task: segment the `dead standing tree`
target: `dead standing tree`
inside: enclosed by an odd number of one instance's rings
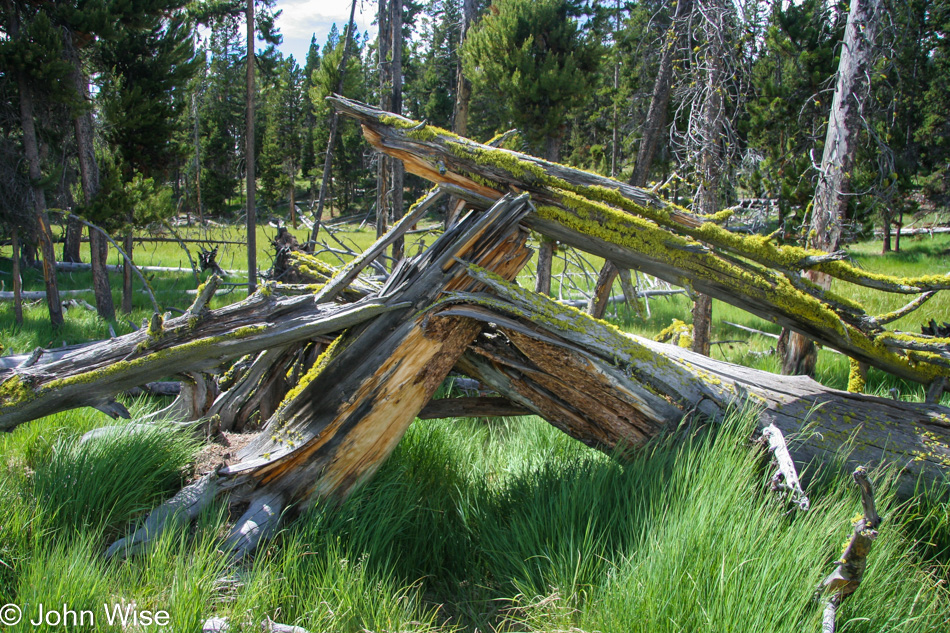
[[[851,188],[851,179],[857,147],[856,137],[864,124],[862,110],[864,95],[868,87],[868,73],[873,61],[873,45],[881,18],[882,0],[855,0],[851,4],[838,67],[835,90],[825,138],[817,185],[813,199],[811,218],[807,241],[810,247],[829,251],[837,249],[840,241]],[[791,332],[784,350],[783,373],[809,375],[814,374],[817,352],[814,343],[800,333]],[[821,271],[811,271],[808,275],[809,281],[826,290],[830,288],[832,279]]]
[[[873,318],[854,305],[802,283],[800,269],[819,268],[843,280],[905,293],[928,292],[950,286],[945,276],[899,281],[868,275],[840,261],[840,256],[773,245],[765,238],[737,236],[635,188],[521,154],[492,148],[357,103],[337,98],[334,105],[359,120],[372,144],[481,210],[446,232],[428,251],[399,265],[384,287],[341,295],[362,265],[370,265],[386,238],[316,291],[288,298],[269,288],[236,305],[209,313],[202,309],[207,287],[186,316],[164,322],[156,316],[151,328],[0,374],[0,427],[6,428],[56,410],[92,404],[107,405],[110,394],[173,372],[207,370],[225,359],[266,350],[251,366],[282,362],[284,348],[310,341],[324,351],[269,418],[261,434],[237,455],[152,513],[138,532],[113,546],[111,554],[143,546],[174,518],[188,518],[221,494],[248,509],[234,528],[228,547],[239,557],[272,531],[283,508],[344,496],[377,469],[453,366],[490,386],[517,406],[535,412],[583,442],[603,449],[639,444],[674,426],[687,413],[717,418],[728,406],[747,400],[762,409],[761,420],[799,438],[792,446],[795,460],[823,459],[849,442],[858,461],[902,464],[901,490],[910,492],[919,475],[926,481],[950,466],[950,409],[838,392],[802,377],[783,377],[710,359],[678,348],[630,336],[509,283],[529,258],[524,227],[702,291],[789,326],[900,375],[928,383],[949,374],[945,340],[889,335],[881,326],[895,315]],[[406,230],[412,214],[393,230]],[[492,411],[507,410],[492,398]]]

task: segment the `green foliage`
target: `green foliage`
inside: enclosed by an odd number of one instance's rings
[[[774,5],[765,39],[765,53],[758,58],[752,70],[752,80],[756,95],[748,103],[748,118],[744,123],[750,147],[761,155],[761,159],[749,173],[744,184],[757,196],[775,197],[779,200],[781,219],[802,221],[806,207],[814,195],[814,184],[809,176],[812,165],[811,151],[818,157],[824,140],[825,126],[833,94],[825,89],[836,71],[838,60],[835,52],[843,34],[845,16],[818,0],[807,0],[801,4]]]
[[[99,156],[100,174],[100,192],[90,205],[79,207],[77,212],[99,226],[112,233],[118,233],[131,227],[139,227],[164,220],[173,215],[175,211],[171,186],[159,184],[152,177],[144,177],[140,172],[134,172],[128,181],[124,180],[114,156],[102,151]]]
[[[335,145],[333,152],[331,191],[339,208],[348,209],[357,197],[357,189],[366,192],[372,187],[374,177],[364,159],[364,142],[359,127],[344,117],[339,120]],[[335,29],[331,29],[320,63],[310,77],[309,99],[316,121],[313,131],[313,141],[312,150],[315,156],[325,157],[328,144],[331,112],[325,98],[338,90],[344,43],[342,37]],[[342,95],[359,100],[368,98],[367,82],[363,65],[363,45],[357,36],[350,41],[350,51],[344,76]],[[323,175],[323,162],[317,160],[312,174],[316,180]],[[361,201],[369,204],[371,194]]]
[[[149,176],[167,176],[167,170],[181,159],[183,149],[172,142],[185,102],[181,92],[196,73],[201,60],[195,55],[193,43],[193,25],[183,20],[181,15],[174,15],[171,20],[160,14],[145,14],[132,28],[126,27],[114,38],[101,42],[99,54],[105,73],[100,96],[108,141],[118,151],[129,170]]]
[[[463,62],[466,75],[472,80],[473,88],[492,93],[502,100],[509,120],[528,134],[535,143],[563,137],[567,111],[582,100],[590,85],[590,74],[596,71],[600,57],[598,44],[587,40],[572,17],[572,3],[567,0],[501,0],[473,27],[463,46]]]
[[[264,132],[258,180],[264,201],[272,205],[285,198],[296,177],[302,145],[302,117],[305,97],[302,93],[302,71],[291,56],[285,60],[279,60],[272,79],[263,89],[263,98]]]
[[[921,149],[925,190],[945,207],[950,201],[950,1],[939,0],[928,5],[928,26],[920,43],[921,50],[926,56],[926,71],[929,81],[923,93],[920,104],[921,126],[916,130],[914,140],[921,144]]]
[[[161,502],[181,484],[183,471],[195,453],[197,443],[185,431],[170,425],[151,425],[120,427],[106,435],[81,443],[74,437],[63,438],[53,443],[39,460],[37,455],[25,465],[33,470],[32,494],[49,517],[47,524],[52,530],[81,531],[90,527],[108,530],[113,536],[134,517]]]

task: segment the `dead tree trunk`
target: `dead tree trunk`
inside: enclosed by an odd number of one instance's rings
[[[329,139],[325,157],[317,207],[313,221],[313,227],[309,243],[316,243],[327,195],[331,172],[333,151],[336,140],[339,121],[339,115],[334,111],[331,115]],[[337,95],[343,92],[346,69],[350,47],[350,39],[355,26],[354,19],[356,0],[352,1],[350,15],[344,34],[343,49],[338,70]]]
[[[64,322],[62,307],[60,302],[56,277],[56,262],[46,204],[45,192],[41,186],[42,172],[34,118],[33,93],[27,77],[23,71],[17,71],[16,75],[19,99],[20,124],[23,132],[22,139],[27,160],[34,213],[39,233],[39,240],[43,255],[43,272],[47,302],[51,325],[55,329],[60,328]],[[7,0],[5,4],[10,16],[11,24],[10,34],[13,39],[18,39],[20,26],[18,10]]]
[[[640,131],[642,135],[630,184],[636,187],[644,187],[647,183],[659,140],[666,127],[666,119],[672,84],[672,71],[675,54],[680,46],[686,18],[691,12],[692,0],[680,0],[676,5],[676,10],[663,42],[663,49],[646,119]],[[602,318],[606,310],[611,289],[619,273],[618,267],[612,262],[608,260],[601,269],[587,311],[596,318]]]
[[[649,191],[511,151],[482,145],[415,121],[385,113],[365,105],[334,97],[335,106],[361,122],[366,139],[381,151],[403,160],[408,171],[435,182],[447,184],[475,205],[485,206],[511,188],[530,193],[535,207],[524,223],[544,236],[681,286],[690,285],[693,289],[794,330],[872,366],[927,385],[950,374],[950,354],[941,340],[886,331],[883,326],[895,319],[893,314],[873,316],[804,281],[800,270],[817,270],[845,282],[888,292],[915,294],[950,288],[950,276],[901,279],[871,275],[843,261],[844,252],[828,253],[772,243],[768,237],[739,235],[664,201]],[[917,298],[895,314],[903,315],[921,305]]]
[[[403,37],[403,0],[390,0],[391,20],[390,28],[391,32],[391,49],[392,55],[391,78],[392,88],[391,109],[397,113],[401,113],[402,109]],[[394,224],[403,216],[405,169],[401,161],[394,161],[392,168],[392,204],[390,210],[390,223]],[[392,244],[392,256],[395,267],[404,257],[404,238],[400,235]]]
[[[20,255],[19,230],[15,225],[12,229],[12,267],[14,303],[14,317],[16,325],[22,325],[23,321],[22,304],[22,282],[20,266]]]
[[[857,144],[855,139],[862,125],[861,118],[863,95],[867,86],[867,74],[872,58],[872,50],[881,12],[881,0],[854,0],[851,5],[840,57],[835,90],[827,128],[817,186],[813,200],[808,243],[809,247],[826,251],[836,250],[839,246],[849,196],[851,176]],[[798,333],[791,332],[783,361],[783,373],[798,375],[813,375],[818,354],[812,340]],[[819,271],[810,271],[807,278],[825,290],[831,287],[831,277]]]
[[[391,71],[390,52],[391,40],[389,36],[391,29],[390,23],[391,15],[389,6],[390,0],[378,0],[377,20],[379,28],[377,40],[380,107],[384,110],[391,110]],[[391,209],[390,178],[393,160],[386,155],[381,153],[377,157],[376,233],[378,238],[386,233]]]
[[[80,247],[82,239],[83,225],[77,221],[68,218],[66,226],[66,232],[63,249],[63,256],[62,261],[66,262],[77,263],[81,262]]]
[[[123,259],[123,282],[122,309],[126,314],[131,313],[133,306],[132,298],[133,286],[133,272],[131,259],[133,255],[133,236],[131,232],[127,232],[124,238],[124,246],[128,260]]]
[[[476,291],[484,287],[466,274],[466,261],[489,270],[503,279],[513,279],[530,257],[526,232],[517,225],[527,208],[526,195],[516,199],[504,198],[483,216],[471,217],[443,236],[429,252],[398,267],[381,293],[398,301],[401,307],[342,334],[326,351],[268,421],[262,433],[230,462],[202,480],[201,504],[207,504],[218,493],[228,493],[231,504],[249,503],[250,507],[236,525],[228,545],[236,557],[254,548],[259,540],[272,532],[282,509],[293,502],[300,509],[323,497],[341,498],[377,470],[483,325],[469,318],[441,318],[438,297],[444,293]],[[168,513],[159,509],[145,528],[109,549],[112,554],[153,539]]]
[[[78,99],[81,101],[80,111],[76,113],[73,120],[84,200],[86,205],[92,205],[99,193],[99,168],[96,160],[94,146],[94,124],[91,110],[89,108],[88,82],[82,67],[80,55],[73,42],[73,34],[67,30],[64,34],[65,49],[71,70],[71,80]],[[106,320],[115,320],[115,313],[107,267],[108,253],[108,243],[97,231],[90,231],[90,258],[97,311],[100,317]]]
[[[490,287],[495,296],[489,298],[460,293],[448,299],[460,304],[441,313],[445,316],[463,316],[495,324],[461,359],[457,368],[519,405],[528,408],[580,441],[609,452],[619,445],[638,445],[677,425],[690,412],[717,420],[730,407],[748,405],[761,409],[760,426],[776,425],[791,442],[792,455],[799,465],[815,460],[832,462],[843,446],[850,444],[849,464],[888,463],[903,466],[897,488],[903,497],[912,494],[920,479],[932,482],[950,461],[950,408],[908,403],[829,389],[806,377],[788,377],[718,361],[675,346],[624,333],[585,314],[473,269],[472,276]]]
[[[246,227],[248,274],[247,290],[249,296],[257,290],[257,261],[256,238],[257,221],[256,216],[256,169],[255,136],[255,36],[256,32],[254,0],[247,0],[246,9],[247,54],[246,59],[246,120],[245,153],[246,175]]]

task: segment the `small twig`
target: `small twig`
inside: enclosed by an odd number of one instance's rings
[[[779,335],[767,332],[753,328],[727,321],[722,321],[722,323],[730,326],[750,333],[759,335],[774,339],[780,339]]]
[[[164,220],[164,225],[172,234],[177,240],[182,249],[184,250],[188,258],[195,280],[196,285],[200,283],[200,276],[190,253],[183,239],[178,234],[167,220]]]

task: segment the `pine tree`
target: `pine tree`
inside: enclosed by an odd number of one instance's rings
[[[472,80],[474,89],[495,95],[502,102],[508,120],[524,131],[537,148],[543,148],[545,157],[558,161],[568,111],[584,100],[591,83],[590,76],[598,70],[600,48],[597,43],[587,40],[573,17],[577,11],[576,4],[568,0],[498,0],[491,9],[471,30],[463,47],[464,72]]]
[[[790,227],[801,223],[805,209],[814,194],[814,183],[810,173],[812,167],[811,150],[821,143],[823,128],[831,102],[831,93],[825,88],[836,67],[835,47],[843,35],[843,22],[836,11],[821,0],[806,0],[800,4],[774,7],[765,38],[765,49],[753,65],[752,82],[755,96],[748,103],[748,114],[742,125],[747,132],[749,147],[759,159],[744,182],[757,196],[777,198],[779,206],[779,221]]]
[[[264,202],[273,206],[293,193],[293,180],[299,167],[304,103],[302,91],[303,72],[292,56],[278,63],[277,71],[262,93],[263,129],[261,153],[260,181]],[[290,214],[295,218],[295,210],[291,204]]]
[[[213,213],[222,213],[229,200],[235,195],[239,182],[239,158],[237,151],[243,131],[242,111],[241,104],[244,100],[244,85],[241,79],[244,48],[239,36],[237,20],[227,17],[214,19],[208,47],[208,85],[199,116],[202,145],[202,194],[205,205]]]
[[[314,149],[314,138],[316,133],[317,119],[312,106],[309,101],[310,90],[313,88],[312,75],[320,67],[320,47],[313,35],[311,41],[303,71],[301,90],[305,98],[305,104],[303,108],[303,136],[301,143],[300,170],[310,178],[312,184],[314,177],[313,171],[316,166],[316,155]]]

